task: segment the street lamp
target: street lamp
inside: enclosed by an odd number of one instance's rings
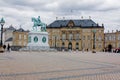
[[[3,27],[5,23],[5,20],[3,18],[0,20],[1,28],[1,37],[0,46],[3,46],[3,41],[2,43],[3,35]]]
[[[56,35],[55,37],[55,50],[56,48]]]
[[[95,48],[95,36],[96,30],[91,31],[93,32],[93,51]],[[93,53],[95,52],[94,50]]]

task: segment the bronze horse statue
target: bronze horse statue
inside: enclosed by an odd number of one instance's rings
[[[40,30],[41,31],[46,31],[46,24],[42,22],[41,23],[40,16],[37,17],[39,18],[34,18],[33,16],[32,21],[33,23],[34,21],[33,30],[38,31],[40,31],[36,29],[39,27],[41,27]]]

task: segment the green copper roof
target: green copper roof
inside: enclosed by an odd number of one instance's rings
[[[3,17],[0,22],[1,23],[5,23],[5,21]]]

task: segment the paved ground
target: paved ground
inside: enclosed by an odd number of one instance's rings
[[[98,52],[94,54],[89,52],[83,52],[85,53],[79,52],[9,52],[5,52],[3,55],[1,52],[0,57],[0,80],[120,80],[120,54],[110,53],[102,53]]]

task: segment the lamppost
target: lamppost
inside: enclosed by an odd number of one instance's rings
[[[0,22],[1,26],[1,37],[0,46],[3,46],[3,41],[2,43],[3,35],[3,27],[5,23],[5,20],[2,18]]]
[[[56,35],[55,37],[55,50],[56,48]]]
[[[95,53],[95,50],[94,52],[95,48],[95,36],[96,30],[91,31],[93,32],[93,53]]]

